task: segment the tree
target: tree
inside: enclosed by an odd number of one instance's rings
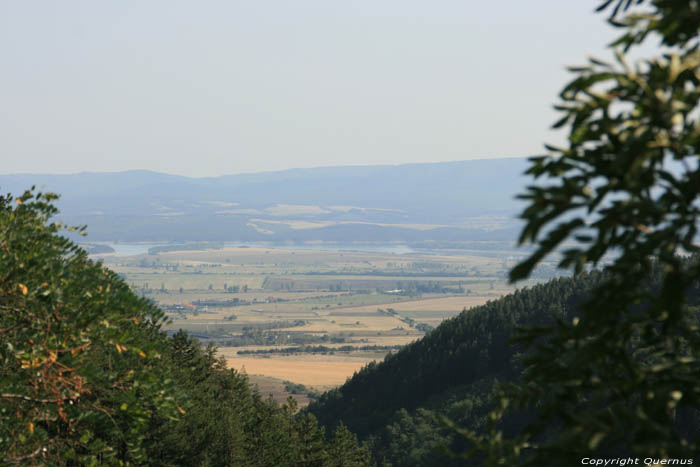
[[[297,445],[297,452],[295,456],[295,465],[307,467],[329,465],[330,460],[326,451],[326,443],[324,437],[325,429],[319,426],[317,420],[313,415],[306,413],[299,413],[295,419],[295,425],[298,436]]]
[[[370,464],[371,456],[369,450],[365,447],[359,445],[356,435],[349,431],[341,420],[335,429],[330,448],[330,465],[340,467],[356,467],[365,466]]]
[[[116,464],[119,460],[133,464],[146,462],[147,425],[149,419],[177,418],[181,412],[182,397],[165,374],[159,359],[166,347],[157,326],[165,319],[163,313],[149,302],[136,296],[116,274],[89,260],[85,251],[58,234],[63,226],[49,221],[57,212],[52,204],[56,195],[26,193],[18,199],[0,195],[0,465]]]
[[[488,437],[466,433],[483,450],[487,450],[490,464],[569,465],[581,458],[617,454],[661,458],[691,458],[698,455],[697,427],[685,423],[700,407],[700,342],[697,313],[687,305],[688,289],[700,279],[700,262],[683,260],[678,254],[697,253],[697,228],[700,215],[699,113],[700,87],[700,2],[685,0],[604,0],[597,11],[610,11],[608,22],[623,33],[611,45],[616,57],[614,64],[592,59],[588,65],[571,69],[575,77],[562,91],[557,109],[563,116],[553,127],[568,127],[568,146],[563,148],[548,146],[549,156],[532,158],[528,173],[540,181],[520,197],[530,203],[521,216],[526,222],[519,243],[535,243],[536,251],[509,273],[513,282],[527,277],[544,257],[562,252],[559,267],[578,273],[604,264],[607,277],[573,320],[526,331],[521,340],[531,349],[523,360],[524,370],[520,384],[505,391],[493,419],[498,419],[507,405],[534,411],[535,421],[517,437],[503,442],[495,425]],[[628,52],[653,39],[664,47],[659,55],[630,65],[627,61]],[[659,277],[659,287],[650,287],[652,275]]]

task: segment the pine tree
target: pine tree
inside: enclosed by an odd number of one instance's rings
[[[329,451],[330,457],[330,465],[334,467],[356,467],[365,466],[369,464],[371,457],[369,450],[365,447],[359,445],[356,435],[349,431],[345,425],[341,421],[335,429]]]

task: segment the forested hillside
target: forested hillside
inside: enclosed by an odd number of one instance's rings
[[[485,427],[485,417],[492,406],[490,400],[496,382],[514,381],[519,374],[518,356],[522,349],[510,342],[515,335],[517,326],[535,326],[561,319],[570,320],[577,307],[600,280],[602,273],[594,272],[574,278],[560,278],[507,296],[463,312],[458,316],[446,321],[425,337],[379,363],[367,366],[344,385],[325,394],[308,408],[323,425],[331,429],[340,420],[363,439],[369,440],[378,459],[384,459],[397,466],[462,465],[461,461],[453,461],[438,451],[441,446],[451,446],[456,453],[464,447],[461,439],[454,440],[454,432],[441,423],[439,415],[444,415],[461,425],[477,430]]]
[[[324,394],[307,409],[327,428],[331,429],[340,421],[369,444],[376,458],[386,465],[405,466],[452,466],[464,465],[465,460],[453,456],[474,447],[447,424],[446,420],[476,432],[486,432],[489,412],[494,408],[499,384],[518,382],[523,371],[521,361],[528,350],[517,342],[523,328],[532,330],[558,322],[570,323],[577,317],[579,308],[605,279],[605,273],[594,271],[571,278],[559,278],[509,295],[463,312],[454,318],[447,320],[422,339],[387,357],[383,362],[365,367],[344,385]],[[515,413],[508,414],[499,427],[508,435],[515,435],[530,418],[529,413]],[[678,415],[679,430],[688,433],[697,433],[700,424],[697,412],[685,411]],[[658,290],[664,275],[657,267],[647,281],[647,290]],[[696,306],[700,301],[700,289],[693,287],[686,292],[689,305]],[[470,465],[480,465],[472,460]]]
[[[118,275],[87,258],[87,253],[60,235],[63,227],[50,221],[56,213],[53,196],[27,192],[19,198],[0,197],[0,465],[88,465],[241,466],[361,466],[370,464],[369,453],[343,425],[326,433],[311,414],[296,415],[294,402],[281,407],[252,390],[245,375],[226,369],[212,348],[203,349],[198,342],[181,333],[170,338],[160,329],[165,317],[160,309],[148,301],[136,296]]]

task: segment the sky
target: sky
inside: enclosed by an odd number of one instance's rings
[[[609,57],[604,47],[616,34],[593,9],[600,3],[594,0],[340,0],[210,0],[30,1],[0,0],[0,173],[67,173],[143,169],[198,177],[305,167],[450,161],[498,157],[520,157],[543,153],[543,142],[560,142],[564,136],[548,130],[556,115],[551,106],[568,78],[565,66],[583,63],[588,56]]]

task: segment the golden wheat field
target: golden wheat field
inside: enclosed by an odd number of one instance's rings
[[[291,356],[266,358],[262,357],[227,357],[226,360],[229,367],[246,373],[250,375],[262,375],[306,385],[316,388],[322,388],[336,386],[342,384],[357,371],[374,359],[340,356],[333,358],[329,356],[305,355],[303,356]],[[223,348],[221,353],[225,355]]]

